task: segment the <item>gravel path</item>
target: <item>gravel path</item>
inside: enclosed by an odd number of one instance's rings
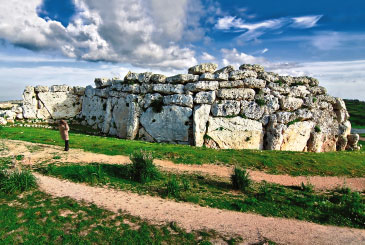
[[[116,164],[125,164],[130,163],[129,157],[120,155],[116,156],[107,155],[88,152],[78,149],[72,149],[68,152],[64,152],[61,147],[41,144],[36,144],[22,141],[8,140],[4,140],[6,147],[8,150],[5,155],[16,155],[21,154],[25,155],[23,163],[26,164],[32,164],[44,161],[52,162],[53,161],[59,161],[71,163],[89,163],[94,162]],[[249,170],[250,175],[252,180],[258,182],[263,181],[279,184],[285,186],[300,186],[302,182],[306,184],[308,183],[312,184],[316,190],[329,190],[344,186],[345,185],[353,190],[364,192],[365,190],[365,177],[355,178],[325,176],[300,176],[278,175],[269,174],[259,171]],[[229,178],[233,170],[233,166],[228,166],[209,164],[198,165],[178,164],[165,160],[155,160],[155,163],[164,170],[183,173],[195,173],[219,176],[220,177]],[[54,157],[59,155],[60,159],[53,159]]]
[[[255,214],[237,212],[197,206],[197,205],[186,203],[180,203],[156,197],[143,195],[122,191],[89,186],[42,175],[35,173],[41,189],[45,192],[57,197],[63,197],[67,196],[80,201],[83,200],[114,212],[121,210],[133,215],[157,224],[169,222],[175,222],[188,231],[205,229],[214,230],[221,234],[236,235],[241,236],[244,240],[244,244],[251,244],[261,241],[265,238],[280,244],[332,244],[365,244],[365,230],[320,225],[312,223],[288,219],[267,217],[263,217]]]

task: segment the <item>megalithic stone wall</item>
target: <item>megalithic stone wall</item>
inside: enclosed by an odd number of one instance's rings
[[[159,74],[129,72],[124,79],[115,78],[111,79],[95,78],[95,88],[89,86],[84,89],[79,87],[57,86],[48,87],[38,86],[34,88],[27,87],[23,95],[24,100],[23,111],[24,118],[77,118],[83,125],[87,125],[99,130],[106,134],[126,139],[138,139],[153,142],[163,142],[201,146],[224,149],[260,149],[322,152],[349,149],[358,149],[356,135],[350,135],[351,126],[345,104],[342,99],[329,96],[324,87],[319,86],[316,78],[282,76],[269,72],[265,72],[262,66],[245,64],[236,70],[230,65],[217,71],[217,65],[208,63],[195,66],[189,69],[188,74],[181,74],[169,77]]]

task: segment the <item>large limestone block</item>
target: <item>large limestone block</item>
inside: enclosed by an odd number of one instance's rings
[[[288,96],[289,97],[282,97],[280,100],[281,109],[284,110],[289,111],[293,111],[299,109],[303,104],[304,103],[302,99]]]
[[[258,105],[256,102],[252,101],[242,101],[241,104],[241,114],[250,119],[258,120],[263,117],[264,111],[265,111],[263,106]]]
[[[226,116],[234,116],[239,114],[240,112],[240,101],[232,100],[225,100],[221,101],[216,101],[213,105],[211,110],[213,116],[225,117]]]
[[[250,77],[248,78],[246,78],[242,81],[244,82],[244,86],[248,88],[265,88],[266,84],[266,80],[265,82],[264,80]]]
[[[154,84],[153,89],[154,92],[157,92],[163,94],[183,94],[184,92],[184,85],[180,84]]]
[[[150,107],[151,103],[154,101],[158,100],[162,100],[162,95],[158,93],[155,93],[151,94],[146,94],[144,98],[144,108],[146,108]]]
[[[50,89],[51,92],[67,92],[73,90],[73,88],[66,85],[52,85]]]
[[[307,145],[312,130],[315,124],[311,121],[306,121],[302,122],[298,122],[291,125],[286,129],[283,135],[283,142],[280,148],[281,150],[290,151],[304,151]]]
[[[209,63],[202,63],[204,64],[197,65],[189,68],[188,71],[189,74],[200,75],[204,73],[214,73],[218,66],[217,64]]]
[[[110,79],[104,78],[95,78],[94,83],[96,88],[104,88],[112,85],[112,81]]]
[[[215,74],[211,73],[204,73],[200,75],[199,80],[202,81],[212,81],[216,80],[215,78]]]
[[[86,120],[88,125],[92,126],[96,123],[101,123],[104,119],[104,103],[106,108],[106,103],[105,99],[95,96],[93,97],[84,97],[82,105],[82,112],[81,110],[82,115],[85,119]]]
[[[217,97],[228,100],[253,100],[255,96],[255,92],[253,89],[245,88],[240,88],[236,89],[219,89],[217,93]]]
[[[318,86],[314,87],[310,87],[309,90],[310,93],[315,96],[316,95],[322,95],[327,93],[327,91],[325,87],[320,86],[316,87]]]
[[[53,119],[57,119],[72,118],[79,114],[82,108],[82,104],[79,96],[70,93],[60,92],[46,92],[42,93],[39,93],[38,96],[40,100],[48,111]]]
[[[85,89],[84,87],[76,86],[74,87],[73,88],[73,93],[77,95],[82,96],[85,94]]]
[[[293,86],[295,87],[291,87],[290,91],[290,95],[293,97],[298,97],[302,98],[305,97],[311,93],[307,90],[306,86]]]
[[[143,112],[140,118],[140,122],[149,135],[154,138],[158,142],[189,142],[189,119],[192,115],[192,109],[187,107],[171,106],[163,106],[163,110],[159,113],[155,113],[152,108],[148,108],[145,112]]]
[[[232,81],[223,81],[219,83],[219,87],[222,88],[242,88],[246,85],[245,84],[243,80],[234,80]]]
[[[312,132],[310,138],[308,142],[308,151],[311,152],[322,152],[322,149],[324,141],[324,137],[322,132]]]
[[[112,119],[114,122],[118,137],[128,139],[135,139],[138,133],[139,125],[140,109],[137,96],[129,95],[126,97],[118,99],[113,109],[112,114]]]
[[[287,127],[286,125],[278,123],[272,121],[273,118],[275,118],[275,115],[271,115],[270,118],[269,124],[268,124],[266,132],[266,136],[265,149],[268,150],[280,150],[283,140],[283,134]]]
[[[164,104],[167,105],[175,105],[184,106],[192,108],[193,106],[193,97],[190,95],[179,94],[175,94],[173,95],[169,95],[164,97],[163,100]]]
[[[256,72],[264,72],[264,67],[258,64],[243,64],[238,68],[241,70],[252,70]]]
[[[222,68],[214,72],[216,74],[228,74],[236,69],[231,65],[229,65],[227,66]]]
[[[229,118],[221,118],[210,117],[208,122],[208,126],[207,135],[216,143],[219,148],[224,149],[263,149],[263,139],[264,135],[263,128],[261,123],[256,121],[239,117]]]
[[[138,82],[141,83],[150,83],[150,79],[153,74],[150,72],[145,72],[143,73],[139,73],[138,76]]]
[[[204,136],[206,132],[206,129],[207,123],[209,119],[210,109],[211,111],[211,105],[203,104],[195,107],[194,106],[193,123],[193,128],[194,140],[195,146],[201,147],[204,143]]]
[[[35,92],[49,92],[49,87],[47,86],[38,85],[34,88]]]
[[[109,88],[104,88],[102,89],[95,89],[95,95],[103,98],[108,98],[109,94]]]
[[[290,93],[290,88],[287,84],[283,83],[280,83],[272,82],[268,84],[268,88],[269,88],[274,92],[279,92],[277,93],[281,94],[285,95]]]
[[[229,80],[241,80],[245,78],[252,77],[257,77],[257,73],[255,71],[249,70],[235,70],[229,73]]]
[[[2,125],[3,126],[7,124],[7,120],[5,118],[1,117],[0,118],[0,125]]]
[[[206,92],[200,92],[196,94],[194,99],[194,103],[201,104],[211,104],[215,101],[216,97],[215,91],[210,91]]]
[[[276,111],[280,109],[280,105],[279,100],[278,98],[272,95],[265,95],[263,98],[264,101],[268,111],[270,114],[275,112]]]
[[[271,72],[259,72],[257,77],[264,80],[268,82],[275,82],[279,80],[279,78],[278,74]]]
[[[185,88],[187,91],[196,92],[203,91],[207,91],[212,90],[210,91],[217,90],[219,86],[219,85],[218,81],[198,81],[200,82],[192,83],[188,83],[185,87]]]
[[[102,130],[103,133],[108,134],[110,130],[112,118],[112,111],[113,99],[111,96],[109,99],[108,97],[106,104],[107,104],[105,112],[104,120]]]
[[[151,82],[154,83],[165,83],[166,81],[166,76],[161,74],[153,74],[150,79]]]
[[[27,86],[22,96],[23,98],[23,117],[26,119],[34,119],[38,116],[36,114],[37,106],[37,102],[36,95],[34,91],[34,88],[30,86]]]
[[[122,84],[121,87],[121,91],[124,92],[133,93],[137,94],[140,93],[140,85],[136,84]]]
[[[174,76],[168,77],[166,79],[166,83],[177,84],[185,84],[189,82],[197,82],[199,80],[199,76],[198,75],[188,74],[179,74]]]

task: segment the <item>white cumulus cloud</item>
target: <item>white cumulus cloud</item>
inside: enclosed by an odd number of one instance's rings
[[[322,17],[324,15],[314,15],[310,16],[304,16],[292,18],[294,22],[291,26],[293,27],[300,28],[310,28],[314,27],[317,23]]]

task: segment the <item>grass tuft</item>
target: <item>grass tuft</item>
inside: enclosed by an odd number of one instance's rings
[[[145,183],[158,178],[160,174],[158,170],[154,164],[153,163],[153,159],[152,154],[142,150],[141,151],[137,151],[131,154],[130,158],[132,162],[131,170],[132,178],[133,180],[141,183]]]
[[[33,189],[37,187],[37,184],[36,179],[30,172],[26,170],[20,171],[9,172],[3,169],[0,173],[0,191],[8,194],[19,193]]]
[[[240,169],[242,168],[235,167],[234,172],[231,176],[231,178],[232,184],[234,189],[237,189],[242,191],[246,191],[249,187],[251,183],[251,180],[248,173],[245,169]]]

